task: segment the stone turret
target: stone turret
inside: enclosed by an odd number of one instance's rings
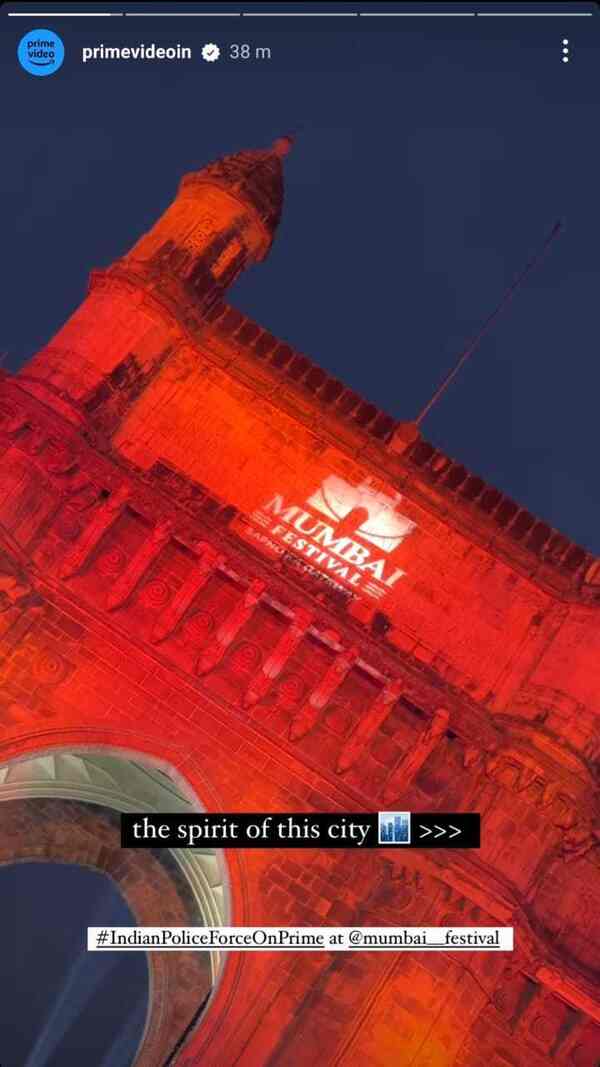
[[[268,149],[244,151],[220,159],[182,177],[176,197],[154,226],[123,257],[106,270],[92,272],[88,297],[52,339],[23,369],[20,376],[23,385],[74,421],[84,424],[98,407],[104,407],[103,428],[111,430],[124,412],[115,410],[113,393],[118,390],[118,406],[128,405],[180,344],[191,315],[197,322],[217,302],[246,267],[265,258],[271,246],[281,215],[283,200],[283,158],[291,147],[291,137],[282,137]]]

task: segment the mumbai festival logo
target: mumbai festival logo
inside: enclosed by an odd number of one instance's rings
[[[360,592],[374,598],[380,598],[393,589],[405,573],[391,558],[396,550],[415,528],[415,524],[398,510],[402,497],[398,493],[391,495],[377,490],[368,480],[354,487],[335,474],[326,478],[318,490],[302,504],[287,500],[277,491],[263,506],[252,513],[251,521],[267,532],[267,540],[278,554],[289,552],[305,561],[309,568],[323,574],[348,591]]]

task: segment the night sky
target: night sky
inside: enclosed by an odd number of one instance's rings
[[[108,1067],[127,1067],[142,1035],[147,1010],[148,982],[145,953],[86,953],[86,926],[132,926],[136,921],[118,890],[105,874],[74,865],[36,862],[0,866],[0,901],[2,905],[0,971],[2,1006],[0,1013],[0,1064],[4,1067]]]
[[[170,203],[181,175],[224,153],[267,145],[283,133],[296,133],[296,145],[286,161],[286,200],[281,228],[268,261],[246,273],[229,295],[232,303],[398,419],[412,420],[558,218],[566,229],[422,428],[429,440],[589,550],[600,553],[597,485],[599,365],[598,328],[600,147],[597,132],[600,73],[600,18],[224,19],[48,20],[39,21],[57,29],[66,45],[65,66],[52,78],[31,78],[13,57],[20,34],[33,27],[25,19],[5,19],[0,90],[11,106],[4,116],[1,259],[5,295],[0,340],[9,368],[18,369],[52,334],[84,297],[88,272],[122,255]],[[195,57],[188,63],[79,62],[82,46],[131,43],[192,44]],[[226,57],[231,41],[271,47],[272,60],[231,61]],[[199,59],[199,46],[207,40],[220,44],[225,58],[210,66]],[[96,1067],[127,1067],[122,1050]],[[562,63],[562,38],[570,40],[571,62]],[[26,1067],[50,1067],[54,1061],[39,1059]]]

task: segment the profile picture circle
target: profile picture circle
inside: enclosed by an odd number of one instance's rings
[[[36,29],[28,32],[21,38],[17,50],[18,59],[22,67],[29,73],[38,77],[44,77],[55,73],[62,65],[64,58],[64,45],[58,34],[48,29]]]

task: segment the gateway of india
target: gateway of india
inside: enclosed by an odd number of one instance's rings
[[[88,296],[56,335],[15,376],[1,375],[0,412],[0,861],[46,860],[95,867],[116,882],[140,925],[514,926],[515,952],[177,952],[149,954],[150,1004],[135,1067],[536,1067],[598,1067],[600,1057],[600,561],[424,440],[416,426],[388,416],[227,302],[227,290],[246,267],[267,257],[283,208],[283,161],[291,142],[283,137],[267,150],[240,151],[183,177],[171,206],[121,260],[91,274]],[[121,850],[119,812],[371,812],[395,810],[482,813],[481,849]]]

